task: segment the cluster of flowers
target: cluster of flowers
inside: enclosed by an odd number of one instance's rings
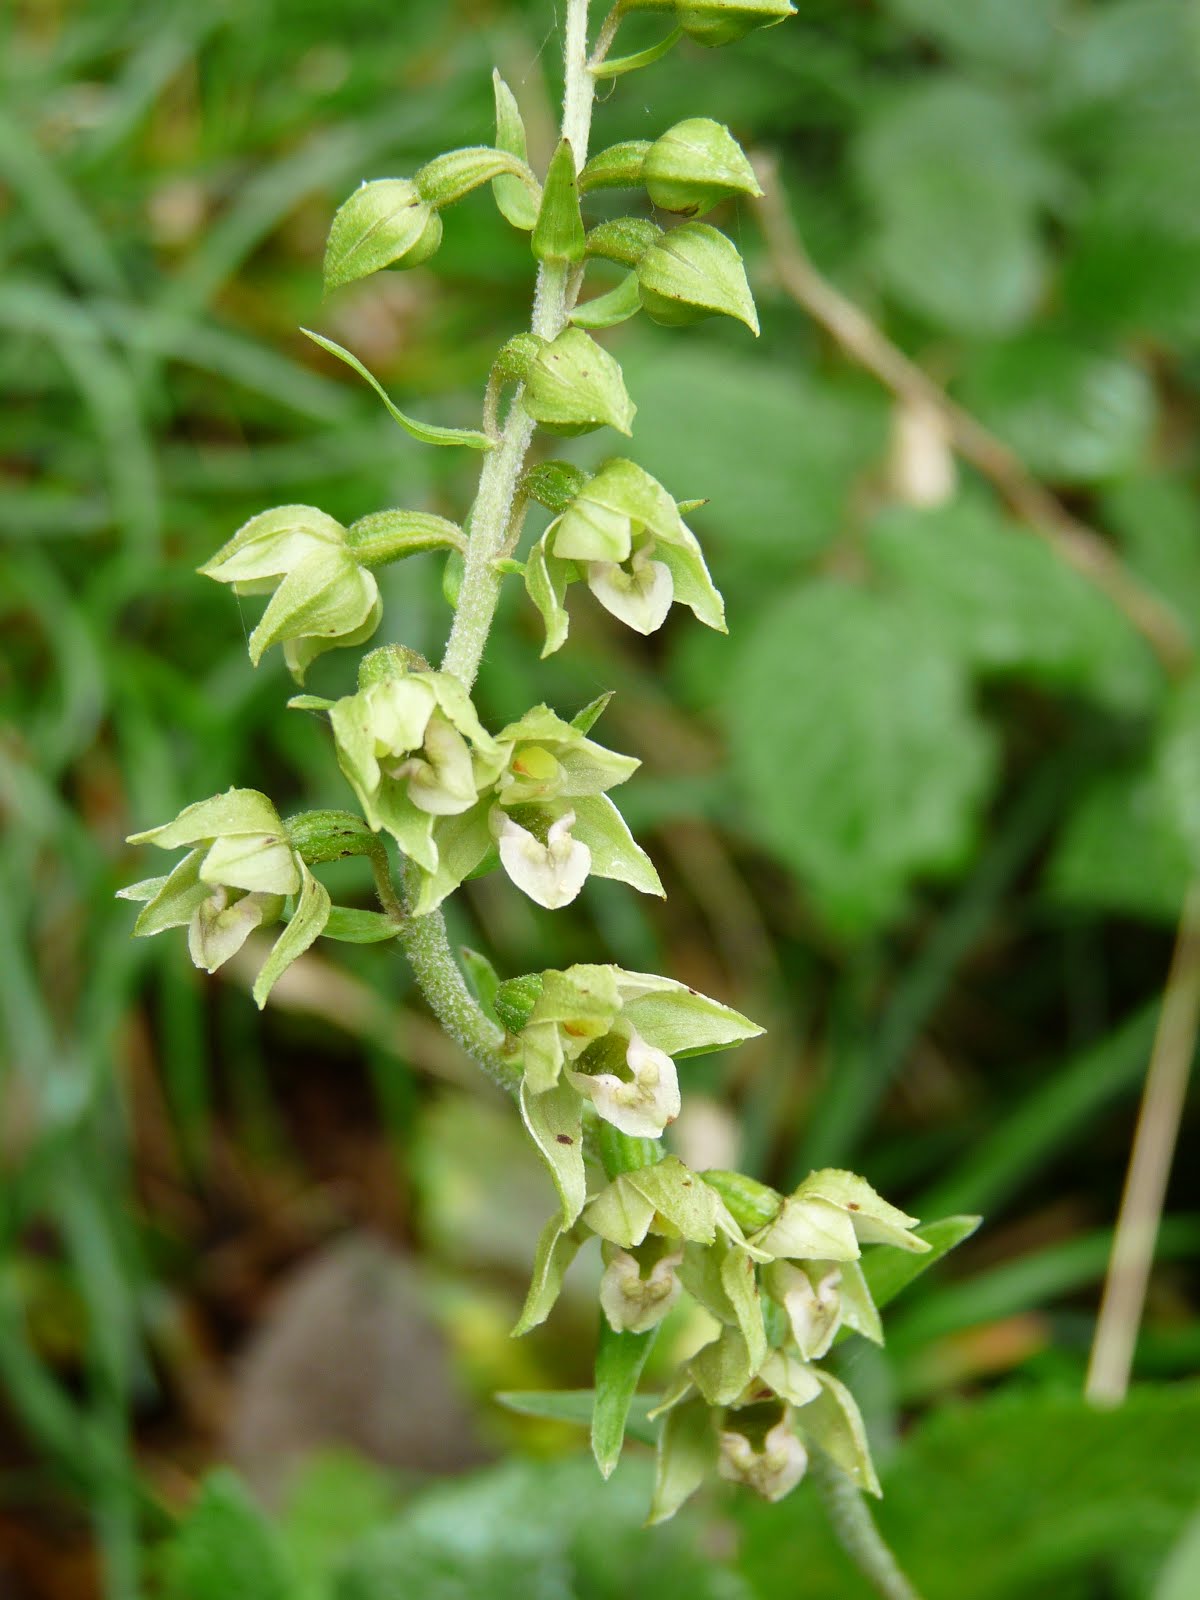
[[[500,985],[494,1005],[522,1067],[521,1106],[524,1121],[553,1175],[562,1205],[542,1234],[519,1334],[543,1322],[555,1302],[567,1267],[588,1238],[599,1238],[604,1262],[599,1301],[614,1336],[642,1336],[657,1328],[685,1293],[714,1318],[714,1337],[683,1365],[653,1414],[663,1416],[652,1521],[669,1517],[713,1469],[775,1501],[803,1477],[811,1445],[823,1449],[863,1489],[879,1492],[859,1412],[846,1386],[819,1365],[843,1328],[882,1343],[880,1319],[860,1263],[864,1243],[924,1253],[930,1246],[911,1231],[916,1222],[886,1202],[863,1179],[842,1170],[815,1171],[788,1197],[737,1173],[692,1171],[658,1141],[681,1107],[675,1059],[729,1047],[762,1031],[739,1013],[677,982],[610,966],[587,965],[532,975]],[[618,1133],[604,1140],[607,1182],[589,1195],[584,1133],[596,1118]]]

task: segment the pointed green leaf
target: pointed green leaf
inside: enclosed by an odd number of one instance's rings
[[[595,1396],[591,1430],[592,1451],[602,1475],[607,1480],[618,1463],[623,1443],[627,1420],[638,1382],[658,1332],[657,1327],[644,1333],[614,1332],[601,1315],[595,1366]]]
[[[570,319],[575,326],[592,329],[603,329],[618,325],[628,320],[642,309],[641,290],[636,272],[629,272],[613,290],[585,301],[575,307]]]
[[[422,442],[437,446],[464,445],[471,448],[485,451],[493,448],[493,441],[485,434],[476,430],[451,428],[420,422],[408,416],[396,407],[380,383],[355,356],[332,340],[307,328],[300,328],[306,337],[351,368],[372,387],[396,422],[411,435]]]
[[[564,1225],[571,1228],[582,1210],[587,1196],[582,1141],[582,1103],[576,1091],[569,1084],[562,1084],[541,1094],[534,1094],[522,1083],[519,1099],[521,1113],[527,1129],[546,1162],[561,1199]]]
[[[915,1255],[883,1245],[868,1250],[861,1259],[863,1275],[875,1304],[882,1309],[913,1281],[927,1271],[951,1250],[974,1234],[983,1220],[978,1216],[956,1215],[919,1225],[913,1230],[930,1248],[926,1254]]]
[[[494,1397],[497,1402],[515,1413],[589,1427],[594,1412],[595,1390],[521,1391],[497,1392]],[[656,1394],[634,1396],[626,1420],[625,1433],[646,1445],[654,1445],[660,1432],[657,1423],[649,1419],[649,1414],[661,1398]]]
[[[600,80],[617,77],[653,64],[667,55],[683,35],[683,28],[675,27],[662,40],[642,50],[619,57],[606,59],[603,63],[592,69],[593,76]]]
[[[585,252],[586,236],[579,203],[579,188],[574,154],[568,140],[562,139],[549,165],[539,211],[531,241],[533,254],[539,261],[558,264],[572,264],[582,260]]]
[[[557,1300],[566,1271],[581,1246],[582,1238],[575,1230],[563,1226],[561,1215],[556,1214],[546,1225],[538,1241],[530,1284],[520,1317],[512,1332],[512,1337],[520,1337],[545,1321]]]
[[[492,72],[496,111],[496,147],[526,161],[528,156],[526,133],[522,117],[515,97],[497,69]],[[512,226],[527,232],[532,230],[537,220],[540,199],[527,184],[511,176],[502,175],[495,178],[492,187],[498,210]]]

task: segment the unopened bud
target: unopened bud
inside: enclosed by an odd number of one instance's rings
[[[336,212],[330,231],[324,261],[324,282],[326,291],[368,276],[386,267],[414,267],[429,259],[441,244],[442,224],[435,208],[422,196],[414,183],[404,179],[383,179],[363,184]]]
[[[716,314],[728,315],[746,324],[756,336],[759,331],[758,318],[741,257],[729,238],[705,223],[688,222],[668,232],[647,250],[637,267],[643,305],[651,319],[665,326],[682,326]]]
[[[642,165],[642,178],[653,204],[664,210],[694,216],[705,213],[726,198],[738,195],[757,197],[762,192],[749,161],[727,127],[708,118],[692,118],[675,125],[652,145]]]
[[[586,433],[607,425],[628,436],[636,408],[628,396],[619,364],[583,330],[569,327],[540,349],[529,369],[522,403],[532,418],[553,433],[570,436]]]

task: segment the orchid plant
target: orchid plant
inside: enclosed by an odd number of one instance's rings
[[[657,1330],[683,1295],[706,1311],[713,1335],[658,1396],[657,1482],[649,1520],[665,1520],[710,1476],[720,1475],[776,1501],[800,1482],[810,1462],[873,1494],[879,1487],[856,1402],[823,1360],[845,1335],[883,1340],[873,1287],[893,1292],[932,1250],[924,1231],[851,1172],[816,1171],[787,1196],[733,1171],[692,1172],[662,1141],[681,1108],[678,1061],[736,1045],[762,1031],[735,1010],[672,979],[598,963],[501,979],[479,956],[463,968],[449,946],[440,906],[466,879],[500,869],[518,891],[551,912],[572,902],[592,874],[661,896],[660,878],[610,796],[639,766],[591,737],[607,695],[568,718],[541,704],[494,733],[484,726],[470,697],[503,582],[519,575],[544,624],[546,655],[567,643],[566,589],[578,584],[621,623],[648,635],[678,602],[706,627],[725,631],[724,608],[682,501],[623,452],[593,471],[530,456],[536,433],[572,436],[608,427],[629,440],[636,415],[618,364],[594,333],[640,313],[669,328],[724,314],[759,332],[755,306],[738,249],[700,216],[725,201],[759,194],[753,168],[727,128],[703,116],[588,156],[595,86],[650,64],[682,37],[713,48],[786,20],[791,0],[620,0],[590,40],[587,0],[567,0],[562,137],[542,177],[531,171],[518,103],[497,72],[495,147],[451,150],[408,177],[366,181],[334,216],[325,261],[326,290],[431,260],[442,238],[443,213],[470,190],[489,184],[504,221],[529,235],[537,278],[531,325],[498,352],[477,430],[436,428],[402,414],[350,352],[312,335],[378,389],[399,425],[426,445],[472,448],[483,457],[477,495],[464,525],[411,509],[372,511],[346,528],[314,506],[281,506],[250,519],[201,571],[240,594],[270,597],[248,644],[253,663],[278,645],[297,684],[324,651],[367,644],[381,618],[375,569],[419,552],[444,551],[454,619],[439,669],[403,647],[376,648],[360,661],[357,692],[334,701],[303,693],[289,704],[327,716],[335,755],[359,809],[282,818],[265,794],[233,788],[132,839],[187,852],[171,872],[123,891],[141,904],[137,935],[186,925],[192,959],[208,972],[230,959],[255,929],[280,929],[253,990],[261,1007],[281,973],[320,936],[361,942],[399,939],[433,1013],[483,1070],[511,1092],[559,1199],[538,1245],[519,1333],[548,1317],[572,1257],[595,1239],[603,1257],[592,1445],[605,1476],[617,1465],[633,1396]],[[314,869],[355,852],[371,860],[381,909],[335,907]],[[671,28],[658,45],[620,58],[611,53],[623,20],[631,11],[663,12]],[[655,209],[588,225],[582,205],[593,191],[642,190]],[[622,268],[618,287],[583,298],[595,260]],[[535,501],[552,514],[546,532],[521,556],[526,514]],[[387,840],[402,857],[397,887]]]

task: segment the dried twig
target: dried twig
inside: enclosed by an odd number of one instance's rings
[[[1085,1386],[1085,1395],[1096,1404],[1120,1404],[1127,1390],[1165,1196],[1200,1025],[1200,881],[1191,887],[1184,905],[1138,1117]]]
[[[1095,531],[1069,513],[1057,498],[1033,477],[1015,453],[945,392],[926,372],[902,352],[865,313],[824,278],[807,255],[785,202],[773,158],[759,153],[753,162],[764,194],[756,209],[772,267],[781,286],[853,359],[900,399],[933,411],[941,421],[948,440],[959,455],[987,479],[1030,530],[1050,544],[1067,563],[1106,594],[1150,644],[1167,672],[1175,677],[1186,671],[1194,659],[1191,644],[1176,614],[1123,564],[1108,543]]]

